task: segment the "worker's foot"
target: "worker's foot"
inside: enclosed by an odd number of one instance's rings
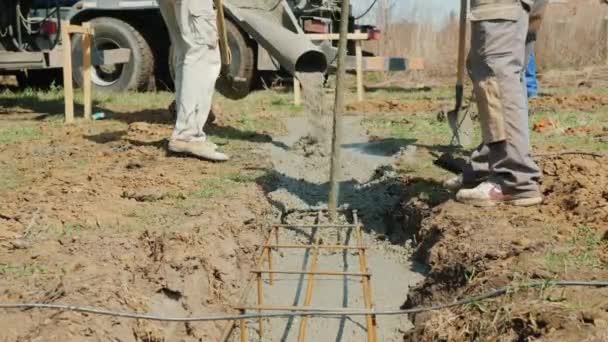
[[[512,194],[504,194],[500,186],[500,185],[490,182],[484,182],[472,189],[461,189],[456,195],[456,200],[462,203],[482,207],[490,207],[502,203],[518,206],[534,206],[542,203],[543,199],[540,194],[522,196],[524,195]]]
[[[481,182],[482,181],[474,182],[465,182],[464,178],[462,174],[459,175],[451,178],[444,181],[443,183],[443,187],[448,190],[453,191],[457,191],[464,188],[467,189],[473,188],[480,184]]]
[[[176,153],[182,153],[187,154],[211,161],[226,161],[230,158],[225,154],[216,150],[217,146],[215,144],[205,141],[187,141],[172,139],[169,143],[169,150]]]

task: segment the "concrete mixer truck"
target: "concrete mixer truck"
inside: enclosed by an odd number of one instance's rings
[[[171,84],[170,42],[156,0],[4,0],[0,5],[0,70],[22,73],[29,69],[28,75],[34,74],[41,78],[41,73],[31,71],[58,67],[50,61],[54,53],[61,45],[59,39],[60,19],[69,20],[73,25],[89,21],[94,30],[93,53],[94,65],[92,79],[95,90],[102,91],[150,90],[159,86]],[[310,39],[310,34],[329,34],[338,32],[341,16],[338,0],[224,0],[227,38],[231,53],[230,72],[234,77],[218,80],[217,89],[228,98],[240,98],[246,96],[256,85],[261,76],[276,75],[292,75],[298,68],[313,71],[332,71],[337,51],[334,40]],[[366,70],[406,70],[407,60],[400,58],[377,57],[366,53]],[[351,15],[351,32],[358,30],[376,40],[380,33],[372,26],[358,25]],[[26,53],[46,54],[42,58],[38,55],[36,63],[23,63]],[[79,39],[73,39],[73,56],[80,56]],[[73,78],[77,84],[83,82],[76,66]],[[124,49],[130,49],[128,60],[124,61]],[[350,53],[354,56],[354,44]]]

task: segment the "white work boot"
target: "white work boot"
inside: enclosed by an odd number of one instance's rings
[[[455,192],[461,189],[466,188],[468,189],[476,187],[478,185],[482,182],[481,180],[473,182],[465,182],[463,174],[448,179],[443,182],[443,187],[448,190],[450,191],[454,191]]]
[[[206,141],[187,141],[172,139],[169,143],[169,150],[176,153],[182,153],[191,155],[212,161],[226,161],[230,159],[226,154],[219,152],[215,149],[218,147],[214,144]]]
[[[453,191],[457,191],[461,189],[463,187],[464,183],[464,179],[462,174],[459,175],[448,179],[443,182],[443,187],[448,190]]]
[[[541,195],[537,194],[532,196],[510,195],[504,194],[500,186],[492,182],[484,182],[472,189],[461,189],[456,195],[456,200],[461,203],[468,204],[480,207],[490,207],[502,203],[518,206],[534,206],[542,203],[543,199]]]

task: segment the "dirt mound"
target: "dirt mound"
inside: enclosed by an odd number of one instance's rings
[[[39,138],[0,145],[0,290],[0,302],[35,302],[84,305],[121,311],[147,312],[168,316],[185,316],[233,312],[230,308],[253,264],[255,246],[261,243],[259,226],[271,209],[256,184],[232,180],[232,174],[244,174],[242,160],[222,166],[166,153],[166,141],[172,126],[159,123],[104,120],[89,124],[56,127],[52,122],[41,121]],[[110,340],[133,341],[212,341],[220,335],[221,324],[197,324],[142,322],[74,313],[30,310],[2,312],[0,340],[13,341],[51,340],[56,341]],[[265,160],[260,156],[256,160],[259,165]]]
[[[441,302],[445,303],[486,292],[499,287],[536,280],[566,279],[571,280],[585,280],[608,279],[608,226],[606,186],[608,171],[601,168],[608,158],[565,156],[540,161],[545,173],[543,189],[547,201],[539,208],[515,208],[504,206],[492,209],[471,208],[451,201],[435,207],[423,220],[417,235],[416,257],[431,268],[426,280],[412,291],[404,306],[409,307]],[[588,288],[554,288],[550,286],[539,291],[524,286],[504,297],[447,310],[413,316],[416,328],[407,338],[413,341],[457,341],[488,340],[519,341],[537,338],[557,341],[606,340],[608,316],[608,290]],[[411,205],[404,205],[403,212],[411,214]],[[408,197],[404,203],[411,203],[412,199]]]
[[[607,158],[599,158],[574,156],[574,157],[544,159],[541,164],[545,176],[543,186],[546,202],[540,209],[543,216],[557,217],[576,225],[587,225],[599,228],[608,226],[608,170],[605,166]]]
[[[569,109],[567,110],[590,111],[595,111],[607,105],[608,105],[608,96],[600,94],[584,93],[577,93],[570,95],[557,95],[543,96],[535,98],[530,101],[530,106],[532,111],[551,111]]]
[[[346,108],[347,112],[351,113],[362,114],[396,113],[408,113],[406,114],[421,112],[431,112],[439,110],[441,106],[438,102],[430,99],[424,99],[412,101],[386,100],[384,99],[375,99],[371,100],[367,100],[362,102],[354,102],[347,105]]]

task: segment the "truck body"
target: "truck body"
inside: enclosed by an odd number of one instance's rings
[[[0,42],[0,70],[44,69],[57,67],[57,53],[61,46],[58,32],[61,28],[58,22],[63,19],[75,24],[90,22],[94,30],[93,51],[94,67],[92,79],[95,88],[102,91],[151,90],[161,87],[171,87],[172,80],[170,40],[156,0],[27,0],[9,0],[0,5],[0,33],[11,30],[9,39],[4,35]],[[247,95],[262,75],[290,75],[295,72],[296,59],[309,51],[321,52],[324,58],[318,58],[320,54],[311,54],[303,61],[309,70],[331,70],[336,53],[335,42],[331,40],[307,40],[307,34],[321,34],[338,33],[341,15],[339,1],[335,0],[225,0],[226,26],[231,56],[230,72],[240,81],[237,85],[218,82],[218,90],[228,97],[239,98]],[[398,58],[381,58],[369,56],[370,60],[366,65],[368,70],[405,70],[406,60]],[[357,30],[369,34],[370,38],[377,37],[378,33],[373,26],[358,26],[351,16],[351,32]],[[112,53],[126,48],[131,51],[127,62],[111,63],[112,60],[121,60],[120,53]],[[73,42],[73,54],[78,62],[80,43],[76,36]],[[77,84],[83,82],[76,66],[73,78]],[[39,53],[33,61],[26,61],[25,53]],[[10,10],[19,12],[12,20],[8,14]],[[351,45],[350,54],[354,56],[354,45]]]

